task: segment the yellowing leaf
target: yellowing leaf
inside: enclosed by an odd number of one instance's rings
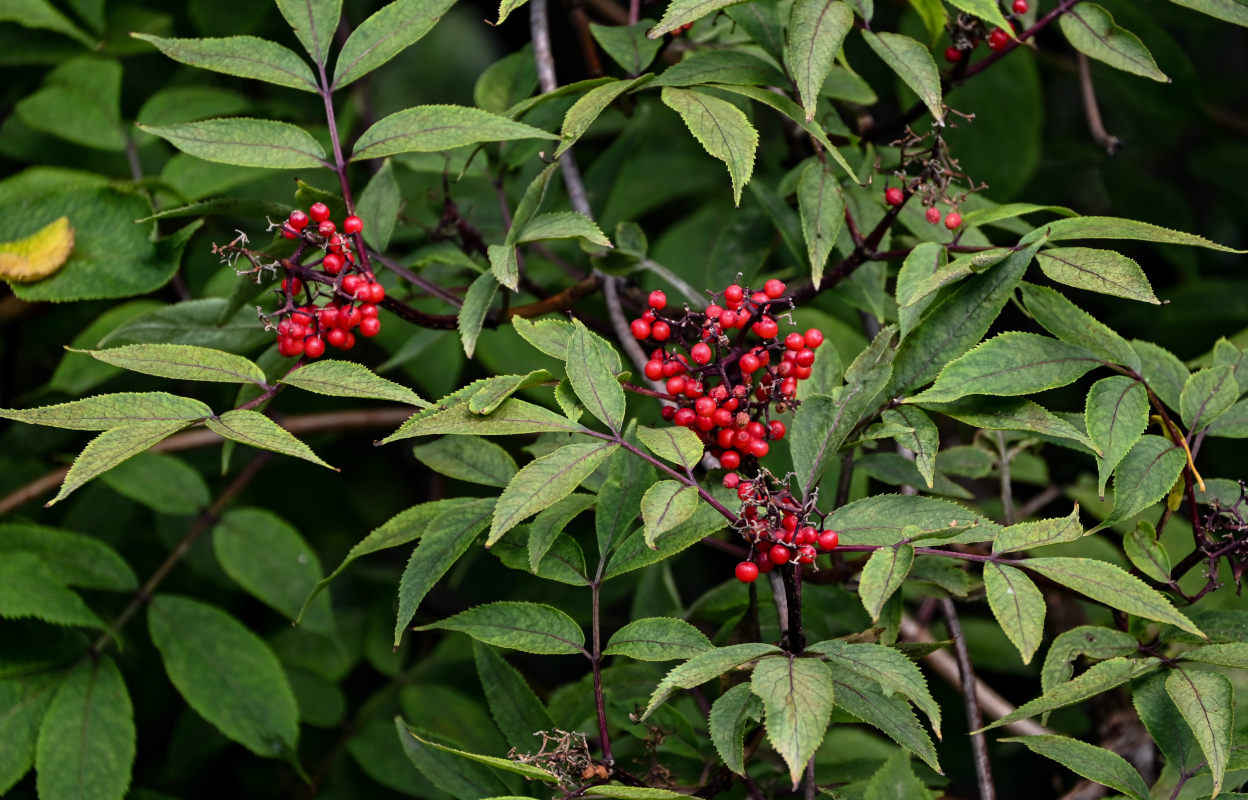
[[[28,283],[40,280],[56,272],[68,259],[74,244],[74,230],[67,217],[62,216],[30,236],[10,242],[0,244],[0,278],[19,283]]]

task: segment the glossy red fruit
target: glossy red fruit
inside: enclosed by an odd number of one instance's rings
[[[814,562],[817,555],[815,547],[808,545],[803,545],[798,547],[797,554],[797,561],[801,564],[810,564]]]
[[[808,545],[816,543],[818,539],[818,533],[813,526],[803,526],[797,533],[795,541],[799,545]]]
[[[651,331],[651,325],[642,319],[634,319],[630,325],[630,330],[635,339],[642,340],[649,338]]]
[[[749,482],[744,482],[739,485],[737,492],[738,498],[743,501],[751,499],[753,495],[753,485]]]
[[[691,348],[690,355],[693,361],[700,365],[704,365],[710,362],[713,354],[710,346],[705,343],[698,343]]]
[[[797,351],[805,349],[806,345],[805,338],[801,333],[794,332],[789,334],[785,338],[785,347],[790,351]]]
[[[295,277],[283,278],[281,283],[281,287],[284,292],[291,295],[296,295],[303,291],[303,283],[299,278]]]
[[[771,279],[764,284],[763,291],[768,298],[775,299],[781,297],[785,290],[785,284],[781,281],[777,279]]]
[[[1009,35],[1002,29],[996,28],[988,35],[987,42],[990,49],[997,51],[1004,49],[1010,40]]]
[[[736,284],[732,284],[725,288],[724,292],[725,302],[731,307],[736,307],[744,300],[744,289],[740,286]]]
[[[340,286],[342,291],[346,294],[351,296],[355,296],[361,287],[362,279],[357,275],[352,274],[345,277],[342,281]]]
[[[339,317],[339,327],[346,331],[359,325],[364,317],[357,307],[351,306],[347,306],[340,310]]]
[[[732,489],[736,488],[740,482],[740,477],[734,472],[729,472],[723,478],[722,483],[725,488]]]
[[[824,336],[820,330],[811,328],[807,330],[804,335],[806,347],[812,349],[816,349],[824,342]]]
[[[736,565],[735,572],[737,579],[745,583],[751,583],[755,581],[759,574],[759,569],[757,565],[749,561],[744,561]]]
[[[768,424],[767,428],[768,438],[775,440],[783,439],[786,433],[786,428],[783,422],[779,420],[771,420]]]
[[[318,223],[317,232],[324,237],[332,237],[336,231],[336,227],[332,220],[327,219]]]
[[[670,337],[670,326],[665,321],[656,321],[651,327],[651,336],[657,341],[667,341]]]
[[[386,293],[384,287],[378,282],[375,281],[368,285],[368,295],[365,299],[374,304],[379,304],[385,299]]]
[[[832,530],[826,530],[819,534],[818,542],[820,548],[826,551],[834,549],[839,545],[839,536],[837,532]]]
[[[682,375],[677,375],[670,378],[666,381],[666,389],[669,395],[680,395],[684,393],[687,387],[687,379]]]
[[[337,348],[342,349],[345,343],[348,334],[345,330],[335,327],[327,332],[325,336],[327,343]]]
[[[752,327],[753,332],[761,338],[766,339],[773,339],[778,333],[778,325],[775,320],[768,317],[762,317],[759,321],[755,322]]]
[[[944,58],[951,63],[957,63],[963,60],[964,56],[964,52],[956,47],[950,46],[944,52]]]
[[[652,309],[659,310],[665,308],[667,301],[665,293],[660,290],[655,290],[650,293],[648,300],[648,304]]]
[[[945,227],[951,230],[957,229],[962,223],[962,217],[957,211],[951,211],[946,216],[944,221]]]
[[[372,303],[362,303],[359,307],[360,313],[365,318],[376,318],[379,314],[379,310],[378,306]]]
[[[775,544],[768,550],[767,555],[768,559],[774,565],[779,566],[788,563],[792,554],[788,547],[780,544]]]
[[[720,464],[725,468],[735,470],[740,466],[741,458],[739,453],[734,450],[727,450],[720,455]]]
[[[1014,0],[1012,7],[1015,13],[1020,14],[1025,14],[1029,9],[1029,3],[1025,0]]]
[[[650,360],[645,366],[644,373],[649,380],[657,381],[663,377],[663,365],[661,361]]]
[[[304,351],[306,356],[310,358],[319,358],[325,353],[325,342],[319,337],[313,336],[305,340],[305,346]]]
[[[342,229],[345,234],[357,234],[362,231],[363,225],[362,219],[355,215],[346,217],[343,221]]]
[[[759,359],[751,353],[746,353],[740,357],[738,363],[742,372],[748,374],[752,373],[759,369],[760,365]]]
[[[355,334],[347,331],[344,343],[340,348],[344,350],[349,350],[353,348],[356,342]]]
[[[322,267],[325,273],[331,276],[336,276],[341,272],[345,265],[345,258],[340,254],[330,252],[326,255],[322,262]]]
[[[887,204],[894,206],[899,206],[903,204],[905,200],[905,195],[902,189],[895,187],[891,187],[885,190],[885,199]]]
[[[713,399],[704,396],[697,399],[694,404],[695,413],[699,416],[704,417],[709,417],[713,415],[717,409],[717,405]]]
[[[673,420],[675,424],[684,427],[689,427],[694,423],[697,417],[696,413],[692,409],[686,408],[680,408],[675,413]]]
[[[750,454],[757,458],[762,458],[766,456],[769,451],[769,445],[764,439],[754,438],[749,442],[748,449]]]
[[[941,213],[936,207],[932,206],[933,207],[928,207],[925,213],[925,217],[928,223],[933,224],[939,223],[941,219]]]
[[[309,210],[309,216],[312,222],[319,223],[329,218],[330,214],[330,210],[326,204],[318,202],[312,205]]]
[[[375,317],[364,317],[359,324],[359,328],[361,335],[371,338],[379,333],[381,323],[379,319]]]
[[[288,221],[290,227],[297,231],[302,230],[309,223],[309,216],[301,210],[296,210],[291,212]]]

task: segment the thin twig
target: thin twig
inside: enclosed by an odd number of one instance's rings
[[[1011,456],[1006,447],[1004,432],[998,430],[995,435],[999,457],[1000,489],[1004,525],[1013,525],[1015,520],[1015,513],[1012,490],[1012,485],[1010,465]]]
[[[1111,156],[1115,154],[1121,144],[1121,139],[1107,132],[1101,116],[1091,73],[1089,58],[1080,51],[1077,56],[1082,99],[1085,113],[1092,138]]]
[[[950,635],[954,641],[954,646],[959,668],[961,689],[964,697],[969,731],[977,731],[984,726],[979,705],[976,698],[976,682],[967,646],[953,601],[947,597],[940,600]],[[993,783],[985,735],[981,732],[971,734],[971,741],[978,781],[981,800],[995,800],[995,789]]]

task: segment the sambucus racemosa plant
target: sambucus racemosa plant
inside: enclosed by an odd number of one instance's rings
[[[532,44],[484,70],[474,106],[423,104],[379,116],[364,85],[447,14],[448,0],[395,0],[351,28],[334,0],[276,2],[308,59],[269,39],[138,36],[177,62],[317,96],[325,130],[236,114],[228,98],[177,89],[131,131],[116,108],[120,60],[69,59],[16,108],[21,124],[66,140],[126,153],[131,185],[107,187],[76,172],[29,169],[0,185],[26,212],[7,229],[0,267],[19,302],[131,297],[171,280],[198,221],[132,251],[134,275],[118,274],[115,222],[231,217],[240,227],[209,247],[225,281],[177,304],[110,309],[84,332],[51,380],[51,390],[82,396],[123,370],[179,383],[180,394],[142,378],[131,390],[0,411],[18,422],[99,433],[69,465],[0,499],[5,515],[60,483],[51,507],[97,478],[184,531],[140,586],[129,560],[100,536],[102,496],[84,488],[76,512],[0,522],[0,788],[47,798],[147,796],[188,789],[187,775],[162,775],[143,754],[174,724],[174,763],[194,763],[176,743],[233,741],[284,766],[239,794],[353,793],[370,781],[420,797],[938,797],[1053,796],[1081,776],[1072,796],[1231,797],[1248,775],[1233,699],[1248,663],[1247,613],[1235,605],[1248,554],[1244,483],[1201,476],[1196,462],[1209,440],[1248,437],[1248,369],[1237,337],[1189,364],[1152,342],[1126,339],[1071,298],[1159,303],[1142,268],[1125,254],[1087,243],[1132,240],[1239,253],[1198,236],[1127,219],[989,198],[955,142],[994,110],[963,113],[944,95],[1036,45],[1074,49],[1093,139],[1109,150],[1088,59],[1155,81],[1167,78],[1139,39],[1091,1],[913,0],[902,22],[867,1],[671,2],[658,24],[606,1],[568,10],[589,79],[559,85],[545,0],[529,0]],[[399,426],[378,445],[416,438],[415,457],[436,475],[411,506],[360,538],[326,578],[315,553],[333,550],[317,522],[364,485],[321,495],[262,471],[275,453],[329,467],[297,434]],[[665,226],[647,202],[608,191],[640,170],[665,204],[685,190],[646,136],[666,114],[693,134],[686,175],[710,195],[727,195],[704,154],[727,166],[734,206]],[[332,191],[299,181],[295,209],[238,195],[206,200],[180,172],[195,162],[333,175]],[[647,231],[689,238],[719,227],[706,271],[660,263]],[[372,603],[361,557],[410,550],[393,605]],[[187,705],[175,724],[132,699],[147,665],[162,671]],[[251,627],[220,606],[232,587],[298,625],[263,638]],[[317,509],[302,532],[265,508],[230,508],[242,493],[263,487]],[[285,415],[286,389],[391,404],[383,409]],[[168,454],[222,442],[227,485],[213,499],[199,471]],[[975,673],[1025,669],[1048,640],[1038,677],[1007,701]],[[1062,766],[1050,787],[992,770],[1024,758],[1015,743]],[[20,23],[88,43],[94,36],[43,0]],[[475,381],[442,376],[435,336],[482,365]],[[1080,728],[1063,710],[1091,701],[1133,737]],[[377,370],[329,355],[357,347],[356,333],[390,355]],[[435,403],[377,372],[415,362],[414,378],[445,395]],[[1190,0],[1178,3],[1243,26],[1248,17],[1237,3]],[[155,180],[143,173],[154,136],[181,150]],[[527,657],[512,665],[498,650],[587,659],[583,675]],[[104,111],[62,115],[87,84]],[[470,567],[498,576],[460,602]],[[235,396],[196,390],[194,381],[240,386]],[[211,532],[214,562],[194,561],[198,541]],[[193,567],[201,575],[175,594],[165,584]],[[234,471],[237,443],[263,451]],[[342,575],[357,581],[331,602],[327,589]],[[480,683],[465,687],[459,673],[470,659]],[[900,81],[896,108],[875,94]],[[432,179],[405,193],[403,171]],[[143,610],[150,644],[128,625]],[[119,604],[78,590],[130,593]],[[944,719],[959,693],[966,718]],[[497,24],[525,4],[504,1]],[[1044,487],[1017,503],[1017,485]]]

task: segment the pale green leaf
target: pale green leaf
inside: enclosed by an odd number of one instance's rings
[[[935,242],[923,242],[914,247],[906,257],[898,272],[895,291],[896,299],[899,306],[898,314],[900,335],[904,341],[920,321],[923,314],[935,299],[935,295],[930,295],[920,301],[917,297],[917,293],[924,288],[929,278],[944,269],[947,258],[947,251],[943,246]]]
[[[863,29],[863,37],[871,48],[902,80],[922,101],[938,121],[943,119],[944,114],[939,71],[928,49],[910,37],[895,33],[876,33]]]
[[[671,0],[661,20],[646,33],[650,39],[657,39],[664,34],[690,23],[721,9],[743,1],[744,0]]]
[[[1148,800],[1151,796],[1146,783],[1137,770],[1117,753],[1079,740],[1057,735],[1037,735],[1002,739],[1001,741],[1021,743],[1033,752],[1058,762],[1077,774],[1099,784],[1119,791],[1137,800]]]
[[[927,715],[937,736],[941,737],[941,711],[931,694],[922,673],[912,660],[897,649],[879,644],[869,643],[848,643],[841,640],[829,640],[808,646],[807,651],[818,653],[826,657],[836,670],[843,669],[853,672],[866,680],[878,683],[886,691],[899,693],[910,700]]]
[[[1003,528],[997,535],[993,542],[993,552],[999,554],[1029,549],[1046,545],[1074,541],[1082,537],[1085,532],[1079,521],[1079,507],[1077,503],[1069,516],[1064,517],[1019,523]]]
[[[1179,668],[1171,671],[1166,680],[1166,690],[1190,728],[1205,757],[1213,779],[1213,795],[1217,795],[1220,790],[1226,770],[1234,727],[1233,718],[1233,706],[1234,690],[1229,680],[1220,673]]]
[[[667,69],[652,81],[651,86],[692,87],[709,84],[726,84],[760,86],[775,85],[785,81],[783,74],[765,60],[748,52],[726,49],[703,49],[699,48],[687,52],[682,60]]]
[[[918,305],[925,308],[931,301],[939,290],[971,276],[982,273],[1004,260],[1013,251],[1009,248],[996,248],[963,255],[936,270],[930,275],[913,287],[906,287],[904,302],[899,300],[901,310],[909,311],[911,306]]]
[[[510,481],[499,498],[487,541],[487,547],[524,519],[550,506],[568,495],[603,462],[619,446],[609,442],[566,445],[527,464]]]
[[[1156,670],[1160,664],[1160,659],[1150,657],[1137,659],[1113,658],[1096,664],[1072,680],[1060,684],[1045,692],[1042,696],[1024,704],[1014,711],[986,726],[980,730],[988,730],[1039,714],[1079,703]]]
[[[64,479],[58,493],[47,505],[55,504],[92,479],[150,448],[187,425],[186,421],[150,421],[112,428],[101,433],[88,444],[75,459]]]
[[[293,753],[298,735],[298,708],[280,663],[265,643],[233,617],[215,607],[188,598],[172,595],[158,595],[151,601],[147,615],[150,634],[172,683],[196,712],[230,738],[260,756],[272,758]]]
[[[491,266],[491,271],[498,283],[514,291],[519,291],[519,264],[514,245],[502,245],[492,244],[487,247],[487,256]]]
[[[1248,5],[1242,0],[1169,0],[1174,4],[1204,13],[1221,20],[1248,27]]]
[[[1110,13],[1101,6],[1091,3],[1081,3],[1060,17],[1059,24],[1063,33],[1074,48],[1091,58],[1101,61],[1117,69],[1167,84],[1171,80],[1158,67],[1147,47],[1132,33],[1116,25]]]
[[[435,406],[424,412],[420,412],[402,424],[398,430],[379,442],[383,444],[398,440],[420,436],[455,434],[467,434],[483,436],[549,432],[581,432],[583,428],[557,413],[515,398],[505,400],[488,414],[473,413],[467,401],[455,402],[445,407]]]
[[[819,93],[854,19],[852,10],[840,0],[795,0],[789,20],[786,60],[789,71],[793,75],[807,120],[813,120]]]
[[[284,122],[247,118],[227,118],[164,126],[151,126],[136,122],[137,127],[147,133],[164,139],[185,153],[209,161],[246,167],[260,167],[274,169],[302,169],[328,166],[324,149],[311,135],[301,128]]]
[[[1046,692],[1071,679],[1075,660],[1081,656],[1097,661],[1134,654],[1137,650],[1139,643],[1133,635],[1112,628],[1083,625],[1061,633],[1053,641],[1046,655],[1041,671],[1041,691]]]
[[[1085,421],[1090,440],[1103,455],[1097,458],[1098,470],[1098,494],[1103,497],[1109,476],[1140,438],[1147,426],[1149,406],[1145,385],[1126,376],[1112,376],[1097,381],[1088,392],[1085,413]]]
[[[575,329],[568,345],[566,365],[568,378],[575,392],[588,411],[611,430],[618,433],[622,424],[626,408],[626,400],[623,389],[615,375],[610,370],[610,359],[605,353],[612,348],[605,340],[588,330],[579,320],[574,320]]]
[[[106,626],[75,592],[67,588],[52,568],[32,552],[6,553],[0,560],[0,618],[9,619],[35,618],[55,625],[87,627],[103,630]]]
[[[234,36],[223,38],[167,38],[141,33],[130,33],[133,37],[149,42],[171,59],[191,66],[235,76],[253,79],[310,92],[317,92],[317,81],[307,63],[294,52],[274,42],[252,36]]]
[[[452,748],[424,739],[408,728],[407,733],[423,745],[501,770],[521,775],[530,780],[538,780],[551,783],[557,782],[558,778],[552,773],[534,765],[508,759],[476,754]]]
[[[306,364],[284,376],[279,382],[308,391],[329,396],[384,400],[402,403],[420,408],[429,408],[430,404],[408,388],[377,375],[363,365],[354,362],[338,360],[327,360]]]
[[[1068,421],[1048,411],[1030,399],[1005,397],[976,396],[947,403],[922,403],[925,409],[944,414],[972,426],[990,430],[1011,430],[1028,431],[1051,437],[1068,440],[1070,446],[1082,450],[1095,455],[1097,451],[1088,436]]]
[[[135,372],[172,379],[235,383],[251,383],[264,387],[266,383],[263,371],[251,361],[241,356],[210,348],[176,344],[137,344],[101,350],[80,351],[100,361]]]
[[[682,427],[653,428],[639,427],[636,432],[638,438],[654,455],[680,466],[686,470],[691,470],[699,464],[703,456],[704,444],[692,430]]]
[[[136,748],[136,734],[132,704],[122,674],[110,656],[95,659],[85,659],[78,664],[59,687],[40,726],[35,760],[38,797],[47,800],[121,800],[129,789]]]
[[[696,656],[669,671],[659,683],[641,717],[643,721],[676,690],[697,686],[764,655],[780,653],[779,647],[765,643],[755,642],[727,646],[707,651]]]
[[[479,276],[475,279],[464,296],[463,302],[457,317],[457,322],[465,355],[472,358],[476,344],[490,310],[490,307],[497,292],[499,284],[493,274],[487,273]]]
[[[502,375],[484,379],[477,384],[479,388],[472,392],[468,405],[469,410],[476,414],[493,414],[501,405],[505,401],[521,389],[553,382],[555,376],[545,370],[536,370],[524,375]]]
[[[480,109],[450,105],[427,105],[408,108],[385,117],[375,123],[362,134],[354,145],[351,160],[356,161],[409,152],[438,152],[478,143],[524,139],[553,139],[558,138],[547,132]]]
[[[1244,252],[1223,246],[1196,235],[1170,229],[1144,222],[1114,217],[1088,216],[1068,218],[1047,223],[1023,239],[1027,242],[1046,237],[1049,241],[1060,241],[1076,239],[1106,239],[1135,240],[1159,243],[1202,247],[1214,250],[1237,253]],[[1055,252],[1049,249],[1048,254]]]
[[[1114,609],[1157,621],[1168,623],[1199,636],[1204,634],[1162,595],[1116,565],[1094,559],[1083,558],[1045,557],[1027,559],[1022,565],[1026,568]]]
[[[828,257],[839,235],[844,222],[845,202],[838,183],[829,171],[821,164],[812,162],[801,174],[797,189],[799,212],[811,270],[812,281],[817,289],[820,285]]]
[[[1135,261],[1114,251],[1080,247],[1044,249],[1037,254],[1037,260],[1044,274],[1055,281],[1072,287],[1154,304],[1160,304],[1144,272]]]
[[[453,4],[455,0],[396,0],[385,5],[358,25],[343,44],[336,61],[332,88],[340,89],[389,61],[424,36]]]
[[[1087,349],[1112,363],[1138,369],[1142,366],[1138,355],[1125,340],[1109,327],[1076,305],[1060,293],[1050,288],[1027,283],[1022,283],[1021,290],[1027,310],[1039,324],[1059,339],[1067,343]]]
[[[1127,519],[1160,501],[1170,490],[1187,461],[1183,449],[1164,438],[1149,434],[1141,437],[1122,460],[1114,475],[1114,507],[1112,513],[1098,528],[1107,527]]]
[[[529,220],[515,237],[517,243],[562,239],[580,238],[592,244],[608,248],[612,247],[611,243],[592,219],[576,212],[564,211],[541,214]]]
[[[938,429],[927,414],[917,407],[904,405],[894,409],[885,411],[882,418],[885,423],[892,423],[904,428],[909,428],[910,432],[897,434],[893,437],[899,445],[906,447],[914,454],[914,464],[930,490],[933,486],[937,453],[939,448]]]
[[[1009,32],[1011,28],[1002,14],[1000,4],[995,0],[946,0],[952,6],[973,16],[977,17],[990,25]]]
[[[765,711],[765,724],[768,740],[788,765],[791,781],[796,784],[805,770],[808,760],[823,741],[834,704],[832,673],[822,661],[795,657],[787,654],[759,659],[751,678],[751,691],[763,700]]]
[[[315,63],[322,66],[327,64],[329,56],[329,48],[339,23],[342,0],[275,0],[279,10]]]
[[[914,558],[914,547],[908,544],[900,544],[890,547],[882,547],[873,552],[861,572],[858,591],[863,605],[873,620],[878,620],[884,604],[901,585],[910,571]]]
[[[138,588],[137,578],[128,564],[112,547],[97,538],[70,531],[28,523],[14,522],[0,525],[0,553],[9,554],[24,552],[34,554],[44,563],[58,581],[70,586],[113,591],[131,591]]]
[[[1207,645],[1182,653],[1181,658],[1188,661],[1240,669],[1248,669],[1248,643],[1240,642],[1233,642]]]
[[[71,37],[87,47],[96,47],[97,43],[92,37],[72,22],[46,0],[0,0],[0,21],[16,23],[27,28],[50,30]]]
[[[1142,375],[1157,396],[1171,409],[1179,411],[1181,393],[1190,375],[1188,368],[1171,352],[1151,342],[1136,339],[1130,342],[1140,356],[1143,363]]]
[[[523,602],[496,602],[474,607],[439,622],[415,628],[416,631],[443,630],[462,632],[483,643],[535,654],[576,654],[584,652],[584,633],[574,620],[563,612],[548,605]]]
[[[96,396],[60,404],[30,409],[0,409],[0,417],[25,423],[77,430],[101,431],[143,423],[166,423],[181,422],[185,424],[210,416],[213,411],[199,400],[157,392],[145,393],[120,393]]]
[[[509,453],[498,445],[475,436],[442,437],[432,442],[414,447],[413,452],[418,459],[437,472],[455,479],[489,486],[504,487],[519,469]]]
[[[966,531],[974,536],[973,541],[991,541],[999,529],[996,525],[957,503],[935,498],[910,495],[878,494],[852,502],[834,511],[825,521],[825,528],[837,530],[842,544],[891,546],[902,541],[904,528],[913,526],[922,534],[937,534]]]
[[[1158,540],[1155,528],[1147,521],[1142,519],[1124,536],[1123,543],[1124,553],[1132,564],[1149,578],[1162,583],[1169,583],[1172,566],[1168,553]]]
[[[1059,340],[1031,333],[1007,332],[988,340],[947,365],[941,372],[932,387],[911,398],[915,402],[948,402],[973,394],[1001,396],[1029,395],[1073,382],[1090,370],[1105,363],[1096,354],[1084,348],[1068,344]]]
[[[726,163],[732,182],[734,203],[739,205],[743,188],[749,181],[753,171],[755,154],[758,143],[758,134],[744,113],[731,103],[704,92],[670,87],[664,87],[661,94],[663,102],[679,114],[692,134],[710,155]],[[675,0],[665,16],[665,21],[672,13],[672,8],[688,0]]]
[[[305,444],[288,431],[261,413],[250,410],[231,410],[205,422],[206,427],[224,437],[250,446],[300,458],[331,469],[336,469],[321,459]]]
[[[724,516],[708,503],[701,503],[687,521],[669,531],[658,539],[653,549],[646,543],[643,532],[639,529],[623,540],[611,556],[603,578],[605,580],[666,559],[688,548],[725,527],[728,523]]]
[[[735,773],[741,775],[745,774],[744,737],[751,722],[761,720],[763,715],[763,702],[751,691],[749,683],[740,683],[726,691],[712,705],[708,720],[709,730],[712,742],[727,767]]]
[[[1233,368],[1227,366],[1217,366],[1199,370],[1192,374],[1185,384],[1180,396],[1180,412],[1183,423],[1189,431],[1196,432],[1208,425],[1234,405],[1239,395],[1239,388]]]
[[[426,744],[412,735],[413,731],[401,718],[396,716],[393,722],[401,749],[411,763],[433,786],[450,797],[467,799],[502,797],[508,790],[507,785],[495,773],[474,761],[462,758]],[[421,787],[427,793],[426,784]]]
[[[684,620],[670,617],[652,617],[635,620],[622,627],[611,637],[603,651],[603,655],[620,655],[637,660],[652,661],[686,660],[715,648],[702,632]]]
[[[643,76],[636,79],[615,81],[593,88],[575,102],[565,114],[561,129],[561,141],[555,152],[555,157],[559,157],[579,139],[602,113],[623,94],[647,82],[649,77]],[[630,28],[602,26],[590,22],[591,29],[600,42],[607,31],[626,31]],[[643,23],[630,27],[642,39],[637,45],[650,49],[650,59],[660,44],[646,40],[641,34],[639,28]],[[605,242],[605,238],[595,224],[594,229]],[[636,51],[638,61],[642,60],[642,54]]]
[[[983,574],[986,594],[991,609],[1006,635],[1019,651],[1024,664],[1029,664],[1043,638],[1043,625],[1045,614],[1045,604],[1043,596],[1030,579],[1021,571],[1011,566],[990,562],[985,564]]]
[[[807,133],[824,148],[825,154],[831,157],[853,181],[859,181],[855,172],[837,148],[832,144],[822,126],[814,122],[807,122],[801,107],[787,97],[762,86],[735,84],[723,84],[714,87],[719,90],[743,96],[768,106],[782,114]],[[750,7],[759,4],[751,1]]]
[[[644,536],[646,544],[652,549],[657,549],[657,540],[663,534],[688,520],[692,516],[698,505],[698,490],[696,486],[690,486],[674,480],[665,480],[654,484],[647,490],[641,501],[640,507],[644,525]]]

